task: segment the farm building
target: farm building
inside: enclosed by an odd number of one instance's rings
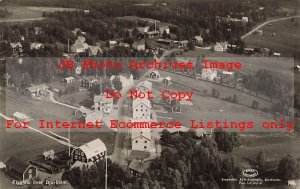
[[[117,41],[114,41],[110,40],[109,43],[109,48],[113,48],[117,46]]]
[[[133,112],[133,118],[141,118],[150,119],[151,117],[151,102],[147,99],[135,98],[137,99],[134,99],[132,104]]]
[[[2,169],[6,168],[6,165],[2,162],[0,162],[0,170],[4,170]]]
[[[94,77],[83,77],[81,81],[81,85],[82,87],[91,88],[96,85],[98,84],[98,80]]]
[[[159,37],[160,35],[160,31],[148,31],[147,34],[149,38]]]
[[[106,146],[99,138],[83,145],[78,148],[74,149],[72,153],[73,162],[78,161],[84,162],[86,163],[91,162],[96,163],[94,162],[98,162],[105,157],[107,150]]]
[[[36,43],[31,43],[30,45],[30,49],[33,50],[33,49],[37,50],[43,48],[43,44],[41,43],[34,42]]]
[[[155,79],[159,79],[160,77],[160,73],[156,70],[155,70],[151,72],[149,76],[151,77],[149,78]]]
[[[132,129],[131,130],[131,138],[132,150],[143,151],[150,151],[151,143],[151,133],[150,128],[134,128]],[[132,122],[134,122],[133,120]]]
[[[45,85],[42,84],[40,85],[29,87],[23,90],[23,93],[28,96],[33,97],[35,97],[39,95],[43,95],[47,90],[49,87]]]
[[[50,159],[53,160],[55,156],[55,152],[52,148],[51,150],[47,151],[46,150],[43,154],[44,159],[46,160]]]
[[[89,44],[85,43],[85,38],[81,36],[78,36],[77,40],[75,42],[71,47],[71,51],[74,53],[80,53],[84,52],[88,49],[88,45]]]
[[[94,106],[95,110],[102,111],[102,113],[110,113],[112,111],[113,105],[113,98],[106,98],[106,95],[103,93],[99,95],[95,95],[94,98]]]
[[[14,120],[23,122],[28,121],[32,120],[31,119],[30,117],[24,114],[19,112],[15,112],[13,115]]]
[[[22,52],[23,48],[22,50],[22,44],[20,42],[16,42],[14,43],[10,43],[10,46],[13,52],[13,53],[17,53]]]
[[[167,76],[168,77],[164,78],[163,82],[165,86],[166,85],[167,86],[172,84],[172,80],[171,77]]]
[[[280,57],[282,55],[279,53],[274,52],[273,55],[275,57]]]
[[[170,32],[170,28],[167,26],[160,26],[158,29],[161,35],[165,32],[167,34],[171,33]]]
[[[256,29],[255,34],[259,35],[263,35],[263,31],[261,30],[257,30]]]
[[[169,110],[172,112],[176,112],[180,113],[182,111],[182,107],[179,102],[175,99],[173,99],[172,101],[171,99],[170,105],[168,106],[170,106]]]
[[[188,132],[189,129],[186,127],[182,127],[178,128],[167,128],[167,131],[172,134],[176,134]]]
[[[38,174],[37,168],[36,168],[32,166],[26,162],[24,162],[15,157],[10,157],[5,163],[6,167],[5,170],[6,174],[16,179],[23,180],[23,181],[37,178],[37,174]]]
[[[119,43],[119,47],[123,47],[128,48],[131,46],[127,43],[121,42]]]
[[[69,84],[74,82],[75,80],[75,78],[71,76],[71,77],[64,78],[64,83],[65,83]]]
[[[142,161],[143,160],[133,159],[128,166],[128,169],[130,173],[131,174],[137,177],[141,176],[145,171],[146,170]]]
[[[217,79],[218,73],[217,75],[217,70],[213,69],[203,69],[202,72],[202,76],[201,74],[202,79],[204,79],[210,81],[215,81],[213,80]]]
[[[138,51],[145,50],[145,41],[136,41],[132,44],[132,48]]]
[[[200,36],[195,36],[190,40],[194,43],[197,44],[202,44],[203,42],[203,38]]]
[[[212,47],[212,49],[213,51],[218,52],[223,52],[227,51],[228,46],[227,42],[220,42],[222,43],[218,42]]]
[[[95,56],[99,53],[102,53],[102,48],[101,50],[100,46],[93,46],[89,45],[88,48],[88,52],[89,56]]]

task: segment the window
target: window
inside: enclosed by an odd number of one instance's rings
[[[29,169],[29,174],[32,174],[32,169]]]
[[[147,112],[148,110],[149,109],[144,110]]]
[[[135,110],[138,111],[138,109]]]
[[[147,141],[144,142],[147,143]]]
[[[138,140],[136,140],[136,143],[138,143]]]
[[[81,156],[84,156],[84,154],[85,153],[81,152]]]
[[[144,116],[145,116],[145,114],[141,114]]]
[[[141,113],[143,110],[144,109],[141,109]]]
[[[144,146],[144,149],[147,149],[147,146]]]
[[[77,160],[77,155],[75,155],[74,158],[75,159]]]
[[[143,108],[143,105],[141,105],[141,108]]]

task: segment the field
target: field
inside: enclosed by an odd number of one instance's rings
[[[8,22],[21,21],[32,20],[36,19],[36,20],[44,18],[42,16],[43,11],[44,12],[57,11],[61,11],[66,10],[73,11],[77,9],[69,8],[64,8],[46,7],[32,7],[14,6],[8,6],[10,7],[6,7],[8,11],[12,13],[12,14],[5,18],[0,18],[0,22]]]
[[[5,161],[10,155],[22,155],[21,157],[25,160],[32,158],[40,154],[45,150],[53,149],[57,151],[67,148],[56,141],[35,132],[24,132],[24,129],[20,132],[10,132],[4,128],[5,123],[3,119],[1,121],[0,139],[1,149],[0,157],[1,161]],[[73,121],[77,120],[72,116],[73,110],[63,106],[36,100],[18,94],[10,90],[7,90],[6,103],[6,112],[3,113],[10,117],[11,117],[14,112],[18,111],[30,116],[34,119],[31,123],[31,126],[35,127],[39,126],[37,124],[38,120],[43,119],[50,121],[56,121],[54,120],[65,121]],[[114,132],[84,132],[76,130],[72,130],[71,135],[71,142],[78,145],[88,142],[97,138],[100,138],[106,145],[110,153],[113,148],[114,138]],[[67,132],[60,132],[62,133],[55,132],[61,135],[67,137]],[[3,99],[3,92],[0,96]],[[45,130],[46,134],[48,132]]]
[[[295,51],[299,49],[300,48],[299,27],[300,22],[300,18],[295,18],[293,23],[291,20],[286,20],[275,22],[273,22],[271,26],[266,25],[261,28],[263,32],[263,35],[258,35],[252,34],[246,38],[244,39],[246,43],[247,47],[265,47],[271,49],[272,51],[282,53],[283,56],[293,56]],[[273,33],[277,33],[275,37],[271,37],[272,32]]]

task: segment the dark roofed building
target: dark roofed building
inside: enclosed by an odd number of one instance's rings
[[[28,180],[37,178],[37,168],[34,167],[26,162],[24,162],[15,157],[11,157],[5,162],[6,166],[6,174],[16,179],[24,180]]]
[[[128,167],[129,170],[132,175],[137,176],[141,176],[145,171],[146,170],[142,161],[142,160],[133,159],[130,163]]]

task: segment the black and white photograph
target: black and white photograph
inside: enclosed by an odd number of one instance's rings
[[[300,9],[299,0],[0,0],[0,189],[293,189],[300,189]]]

